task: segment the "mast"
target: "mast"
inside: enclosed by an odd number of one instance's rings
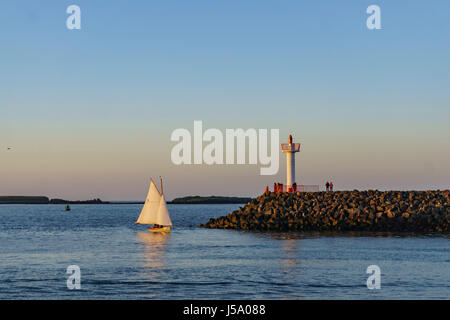
[[[157,224],[164,226],[172,226],[172,224],[166,202],[164,197],[162,177],[160,175],[161,191],[161,198],[157,215]]]

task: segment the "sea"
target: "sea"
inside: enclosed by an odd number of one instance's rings
[[[450,243],[448,234],[327,233],[258,232],[199,228],[197,224],[206,222],[211,218],[222,216],[237,209],[240,205],[168,205],[174,227],[170,234],[155,234],[147,231],[147,226],[134,224],[141,210],[141,204],[106,204],[102,205],[71,205],[71,211],[64,211],[64,205],[0,205],[0,299],[220,299],[365,299],[450,299]]]

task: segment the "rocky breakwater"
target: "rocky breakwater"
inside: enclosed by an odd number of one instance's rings
[[[348,191],[299,193],[266,193],[251,201],[246,205],[227,215],[216,219],[211,219],[199,227],[227,229],[256,230],[291,231],[381,231],[410,232],[448,232],[450,221],[450,191],[388,191],[384,192],[375,190],[361,191]]]

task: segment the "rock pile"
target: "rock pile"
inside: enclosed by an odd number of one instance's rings
[[[450,221],[450,191],[388,191],[384,192],[376,190],[360,191],[350,191],[290,193],[278,193],[268,192],[251,201],[246,205],[227,215],[216,219],[211,219],[199,227],[229,229],[289,231],[363,231],[448,232]]]

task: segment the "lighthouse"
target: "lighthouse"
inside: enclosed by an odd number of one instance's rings
[[[296,143],[293,143],[292,139],[292,135],[289,135],[289,143],[282,143],[281,145],[282,153],[283,151],[286,155],[286,171],[287,169],[286,184],[287,192],[292,192],[293,190],[293,186],[295,183],[295,153],[300,151],[300,144]]]

